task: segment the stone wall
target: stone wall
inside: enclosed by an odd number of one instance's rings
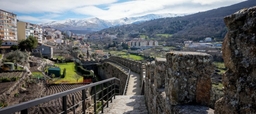
[[[146,102],[149,112],[153,114],[158,114],[187,113],[192,113],[190,112],[199,113],[213,113],[212,109],[206,106],[210,106],[211,82],[211,76],[214,72],[214,68],[211,62],[211,56],[207,54],[202,53],[190,52],[172,52],[167,54],[166,59],[161,59],[157,58],[153,63],[146,65],[145,90],[145,94]]]
[[[222,50],[223,52],[223,57],[225,65],[228,69],[224,75],[222,80],[224,87],[224,97],[217,101],[215,105],[215,109],[217,114],[251,114],[256,113],[256,6],[248,9],[243,9],[239,11],[234,14],[229,16],[224,19],[226,25],[228,29],[228,31],[225,37]]]
[[[104,62],[102,66],[102,68],[104,72],[105,77],[108,78],[116,77],[116,78],[120,79],[120,90],[121,90],[120,94],[123,94],[125,85],[126,83],[127,78],[129,74],[129,73],[125,71],[121,68],[115,64],[114,64],[110,62]]]
[[[124,66],[125,66],[131,69],[132,71],[138,73],[139,75],[142,71],[141,66],[142,68],[142,63],[140,61],[136,61],[132,60],[119,57],[113,56],[112,56],[108,59],[110,60],[123,65]]]

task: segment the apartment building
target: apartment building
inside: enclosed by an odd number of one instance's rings
[[[0,8],[0,38],[7,41],[9,40],[11,41],[15,41],[19,40],[17,38],[17,19],[16,14],[2,10]]]
[[[38,42],[41,43],[42,43],[43,39],[43,31],[41,26],[34,24],[29,23],[27,22],[19,21],[17,22],[18,34],[18,39],[19,41],[27,39],[29,36],[33,36],[33,37],[37,38]]]

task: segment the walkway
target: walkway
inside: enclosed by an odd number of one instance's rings
[[[109,107],[104,109],[104,114],[148,114],[147,108],[146,108],[144,95],[139,95],[141,94],[140,79],[140,75],[136,73],[131,71],[130,76],[129,82],[127,90],[127,95],[119,95],[115,97],[117,98],[113,100],[113,103],[110,103]],[[126,67],[113,63],[110,64],[115,64],[115,66],[118,66],[122,68],[122,70],[129,71]]]

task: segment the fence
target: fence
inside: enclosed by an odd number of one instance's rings
[[[86,89],[88,89],[92,88],[93,90],[92,89],[93,94],[91,96],[93,102],[94,103],[90,105],[93,106],[93,111],[95,114],[99,112],[100,111],[103,113],[105,105],[107,108],[109,104],[109,101],[112,102],[112,99],[116,97],[115,96],[116,94],[120,94],[119,91],[121,90],[117,89],[120,85],[120,80],[116,78],[110,78],[108,79],[86,85],[73,89],[62,92],[55,94],[36,99],[30,101],[17,104],[13,106],[7,107],[0,109],[0,114],[11,114],[16,112],[20,112],[22,114],[28,114],[29,110],[28,109],[49,101],[61,98],[62,104],[62,111],[57,113],[62,114],[66,114],[71,111],[75,114],[76,112],[76,107],[81,106],[82,106],[81,111],[82,114],[86,114],[86,110],[90,107],[86,107],[85,101],[87,98],[86,93]],[[82,100],[78,102],[74,103],[74,96],[71,94],[81,91],[82,91]],[[70,107],[68,107],[67,100],[68,99],[72,99],[72,103]],[[70,95],[73,97],[69,98],[68,95],[70,96]]]

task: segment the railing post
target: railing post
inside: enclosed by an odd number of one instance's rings
[[[21,111],[21,114],[28,114],[28,109],[25,109]]]
[[[73,114],[75,114],[75,104],[74,95],[72,95],[72,100],[73,110]]]
[[[114,93],[114,80],[111,80],[111,104],[113,101],[113,97],[115,96]]]
[[[107,100],[107,108],[109,105],[109,82],[107,82],[107,86],[106,91],[107,89],[107,96],[106,94]]]
[[[67,114],[67,96],[63,96],[62,99],[62,106],[63,114]]]
[[[111,90],[112,84],[110,80],[110,88],[108,85],[108,90],[109,94],[108,95],[110,99],[111,104],[112,102],[112,91]]]
[[[94,114],[98,113],[97,112],[97,108],[96,105],[97,107],[96,95],[97,91],[96,90],[97,85],[95,86],[94,87]]]
[[[101,100],[101,104],[102,108],[101,106],[101,112],[104,113],[103,111],[104,109],[103,103],[104,97],[103,98],[104,93],[103,88],[104,90],[103,82],[101,85],[101,96],[102,96]]]
[[[113,79],[114,89],[114,98],[115,100],[116,90],[115,79],[114,81]]]
[[[86,114],[86,106],[85,106],[86,92],[84,88],[82,91],[82,113],[85,114]]]
[[[119,81],[119,95],[121,95],[121,81]]]

